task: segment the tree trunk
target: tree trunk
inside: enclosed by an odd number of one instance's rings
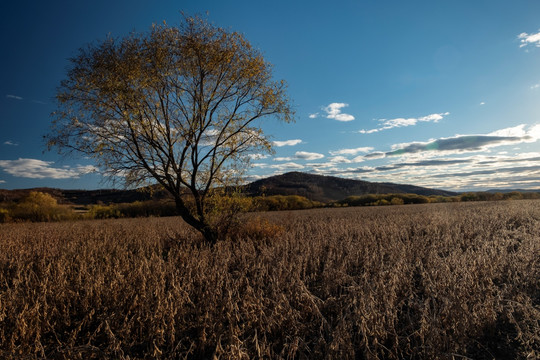
[[[177,211],[184,221],[201,233],[207,242],[211,245],[215,245],[218,239],[218,232],[205,222],[199,220],[194,217],[189,210],[180,198],[175,201]]]
[[[207,225],[202,229],[198,229],[204,237],[207,242],[212,246],[216,244],[218,239],[218,232],[214,230],[211,226]]]

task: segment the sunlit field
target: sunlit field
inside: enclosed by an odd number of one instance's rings
[[[249,214],[232,240],[218,242],[213,248],[205,245],[197,234],[176,217],[13,224],[0,224],[0,358],[27,359],[146,359],[150,358],[287,359],[533,359],[540,356],[540,200],[327,209]]]

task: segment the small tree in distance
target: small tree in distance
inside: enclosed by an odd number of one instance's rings
[[[287,122],[292,121],[293,113],[286,91],[285,81],[273,81],[271,66],[255,48],[240,34],[217,27],[198,17],[185,17],[180,26],[154,25],[148,33],[133,34],[120,39],[109,38],[104,41],[80,49],[78,55],[71,59],[66,79],[61,84],[57,93],[58,108],[55,112],[50,134],[46,136],[49,148],[56,147],[61,154],[76,152],[92,157],[102,172],[120,179],[129,187],[156,182],[173,195],[179,215],[199,232],[211,243],[215,243],[220,235],[216,224],[210,220],[212,197],[216,190],[237,182],[249,163],[249,155],[260,151],[271,151],[271,144],[262,132],[260,120],[270,116]]]

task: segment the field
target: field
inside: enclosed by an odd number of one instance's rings
[[[31,359],[151,359],[214,358],[225,359],[278,358],[301,359],[534,359],[540,356],[540,200],[525,200],[476,203],[460,203],[330,209],[248,214],[234,241],[224,241],[211,248],[201,243],[199,236],[175,217],[16,224],[0,224],[0,358]]]

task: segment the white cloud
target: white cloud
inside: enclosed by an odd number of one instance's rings
[[[282,170],[300,170],[306,168],[303,165],[292,162],[290,162],[286,163],[273,165],[268,166],[271,168]]]
[[[302,160],[316,160],[324,158],[323,154],[309,152],[301,151],[297,151],[293,157],[278,157],[274,158],[274,161],[283,161]]]
[[[354,116],[350,115],[351,114],[342,113],[341,109],[345,107],[348,107],[349,105],[345,103],[331,103],[326,107],[322,109],[327,113],[327,118],[332,119],[339,121],[346,122],[351,121],[355,119]]]
[[[19,144],[10,140],[8,140],[3,143],[5,145],[14,146],[18,146]]]
[[[336,150],[328,152],[332,155],[355,155],[359,153],[365,153],[369,152],[373,150],[373,147],[357,147],[359,148],[344,149]]]
[[[329,159],[330,163],[334,164],[339,163],[349,163],[353,162],[349,159],[343,156],[335,156],[330,158]]]
[[[538,84],[535,84],[531,86],[530,87],[531,90],[534,90],[540,88],[540,84],[536,83]]]
[[[520,124],[520,125],[513,127],[497,130],[486,135],[490,136],[511,137],[523,137],[527,135],[527,133],[525,130],[525,124]]]
[[[251,165],[251,166],[255,168],[259,168],[263,169],[268,167],[269,165],[265,163],[255,163]]]
[[[522,124],[514,127],[502,129],[483,135],[457,135],[453,137],[446,138],[432,139],[426,142],[412,142],[392,145],[392,151],[384,153],[378,152],[369,153],[363,157],[366,159],[371,159],[392,156],[414,155],[428,152],[432,153],[447,154],[454,154],[472,152],[486,151],[490,148],[521,143],[533,143],[540,139],[540,124],[535,125],[526,130],[526,125]]]
[[[309,117],[310,119],[314,119],[318,117],[319,115],[319,113],[312,113],[314,114],[310,114]]]
[[[6,183],[6,181],[4,180],[0,180],[0,184]]]
[[[249,154],[248,157],[253,160],[256,160],[265,159],[269,157],[269,155],[265,154]]]
[[[356,163],[362,162],[366,160],[365,159],[364,156],[358,156],[354,158],[351,161],[351,162]]]
[[[293,146],[302,143],[302,140],[300,139],[292,139],[294,140],[277,141],[273,141],[273,145],[278,147],[289,146]]]
[[[83,175],[97,170],[98,169],[91,165],[78,165],[72,168],[69,167],[57,168],[50,166],[55,163],[36,159],[30,159],[20,158],[17,160],[0,160],[0,168],[7,173],[13,176],[27,178],[42,179],[46,178],[57,179],[78,178]]]
[[[6,98],[8,98],[16,100],[23,100],[23,98],[19,96],[8,94],[7,93]]]
[[[253,182],[258,180],[267,178],[269,176],[267,175],[263,175],[253,174],[249,174],[251,175],[246,175],[244,178],[244,183],[248,183]]]
[[[367,154],[362,158],[367,159],[371,159],[369,160],[376,159],[381,159],[386,157],[386,154],[383,152],[378,151],[374,152]]]
[[[540,124],[536,124],[538,125],[535,125],[529,130],[527,134],[533,139],[536,141],[536,140],[540,139]]]
[[[481,103],[480,101],[480,105],[485,105],[486,103],[482,101]]]
[[[455,190],[471,189],[475,188],[479,190],[500,187],[511,187],[516,188],[518,183],[527,188],[538,188],[540,184],[540,153],[516,154],[504,156],[493,156],[477,155],[465,157],[438,157],[438,154],[432,153],[432,158],[412,161],[401,158],[392,158],[397,161],[374,167],[341,168],[328,163],[316,164],[314,171],[320,174],[339,176],[350,178],[360,178],[368,181],[389,182]]]
[[[335,156],[328,158],[328,161],[319,163],[310,163],[306,164],[316,170],[325,169],[325,171],[335,171],[339,172],[343,170],[337,168],[337,166],[344,164],[359,163],[364,161],[363,156],[359,156],[353,159],[348,158],[343,156]]]
[[[520,40],[520,48],[526,47],[528,45],[533,45],[537,47],[540,47],[540,30],[538,33],[530,34],[524,32],[518,35],[518,39]]]
[[[364,134],[369,134],[398,127],[404,127],[413,126],[420,122],[432,122],[436,123],[443,119],[445,115],[446,116],[450,114],[448,111],[444,113],[436,113],[416,118],[405,118],[383,119],[379,119],[382,123],[381,127],[368,130],[363,129],[357,132]]]
[[[315,160],[324,158],[324,155],[322,154],[309,152],[299,151],[295,153],[295,157],[296,159],[309,160]]]

